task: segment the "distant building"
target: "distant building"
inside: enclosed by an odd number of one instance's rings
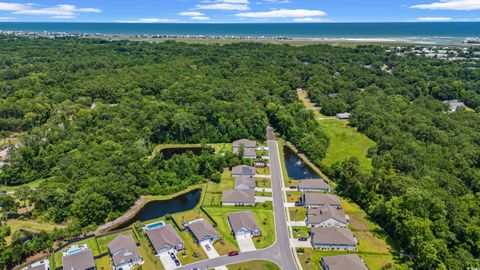
[[[133,238],[132,235],[127,235],[119,234],[108,244],[108,248],[111,256],[112,265],[114,270],[126,270],[133,269],[137,265],[143,264],[143,259],[140,252],[138,247]]]
[[[356,239],[348,228],[326,227],[316,227],[311,229],[311,242],[313,247],[317,249],[324,250],[357,250],[357,241]]]
[[[62,260],[63,270],[96,270],[96,267],[92,251],[86,244],[80,246],[76,245],[71,246],[69,249],[64,250]]]
[[[449,101],[444,101],[444,104],[448,106],[449,110],[453,112],[458,110],[459,108],[464,107],[465,107],[465,104],[463,102],[456,100],[451,100]]]
[[[351,114],[349,113],[338,113],[340,114],[336,114],[336,118],[342,120],[348,120],[350,118]]]
[[[302,88],[297,88],[296,90],[297,94],[303,94],[304,93],[304,89]]]
[[[232,168],[232,173],[231,171],[232,177],[245,176],[255,176],[256,172],[255,168],[251,166],[244,165],[240,165]]]
[[[303,194],[303,202],[305,207],[312,208],[316,208],[328,205],[336,207],[340,207],[341,205],[340,201],[336,195],[323,193],[307,192]]]
[[[254,141],[246,139],[241,139],[239,140],[233,141],[232,145],[233,151],[234,153],[238,153],[242,148],[244,151],[244,152],[250,149],[251,150],[255,150],[257,146],[257,145],[256,141]]]
[[[304,179],[299,181],[298,189],[303,192],[314,191],[327,192],[331,192],[334,190],[333,189],[325,180],[321,179]]]
[[[319,208],[307,208],[306,223],[308,226],[323,227],[347,227],[348,223],[346,218],[345,213],[342,209],[328,205],[326,205]]]
[[[197,243],[201,243],[205,241],[213,242],[219,239],[219,235],[218,233],[209,222],[203,219],[200,219],[193,221],[188,224],[187,227],[193,237]]]
[[[243,156],[243,158],[253,159],[257,158],[256,151],[256,149],[247,148],[249,149],[244,149]]]
[[[48,270],[50,269],[49,265],[49,261],[48,259],[45,259],[35,262],[24,268],[21,270]]]
[[[239,206],[255,206],[255,190],[251,189],[235,189],[233,190],[227,190],[223,191],[222,197],[221,202],[222,200],[222,205]]]
[[[183,249],[184,245],[183,241],[171,224],[167,224],[163,226],[153,229],[146,230],[146,234],[151,243],[155,250],[156,254],[173,250],[179,251],[179,250]]]
[[[228,214],[228,220],[233,233],[235,237],[246,236],[259,236],[261,233],[260,229],[251,211],[244,211],[242,212],[236,212]]]
[[[256,181],[255,177],[251,176],[242,175],[234,178],[234,189],[255,189],[256,187]]]
[[[368,268],[363,260],[356,254],[344,254],[346,255],[326,256],[322,257],[320,264],[324,270],[368,270]]]

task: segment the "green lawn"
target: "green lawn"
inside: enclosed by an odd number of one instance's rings
[[[270,172],[269,167],[265,167],[263,168],[256,168],[256,173],[262,175],[270,175]]]
[[[208,182],[207,188],[207,192],[210,193],[221,193],[225,190],[232,189],[234,188],[234,180],[229,169],[225,169],[222,174],[221,180],[220,183],[216,183],[211,181]]]
[[[5,190],[11,192],[9,191],[14,191],[22,187],[26,186],[31,188],[34,189],[38,188],[40,185],[44,180],[45,179],[39,179],[22,185],[14,186],[10,186],[0,185],[0,190]]]
[[[263,179],[257,179],[256,182],[257,187],[262,188],[271,188],[271,180],[266,178],[261,178]]]
[[[111,265],[110,264],[110,256],[107,254],[95,260],[95,265],[96,263],[97,270],[108,270],[112,269]]]
[[[251,261],[239,263],[235,264],[227,265],[228,270],[280,270],[280,267],[273,263],[265,261],[253,260],[255,261]]]
[[[295,202],[300,201],[301,198],[303,193],[299,191],[287,191],[286,193],[287,197],[287,201],[288,203],[292,203]]]
[[[97,237],[97,241],[99,249],[101,254],[108,253],[108,245],[112,240],[120,234],[127,235],[132,235],[136,243],[138,244],[139,241],[135,235],[132,230],[128,230],[120,233],[105,235],[107,236]]]
[[[295,226],[291,228],[293,229],[293,234],[294,238],[307,237],[309,236],[310,227],[302,226]]]
[[[101,253],[95,237],[91,237],[91,238],[77,242],[66,247],[64,249],[66,249],[75,244],[77,245],[81,245],[85,243],[86,243],[88,247],[92,250],[93,256],[97,256],[101,255]],[[55,269],[62,266],[62,263],[63,249],[62,249],[53,254]]]
[[[272,193],[271,192],[257,191],[256,193],[255,191],[255,196],[268,197],[272,197]]]
[[[290,217],[291,221],[304,221],[306,217],[306,212],[307,212],[306,208],[302,207],[290,207],[289,209]]]
[[[12,238],[11,237],[15,231],[17,231],[21,229],[31,232],[37,233],[43,230],[47,231],[51,231],[55,228],[63,228],[66,226],[62,225],[55,224],[49,223],[43,223],[32,220],[31,220],[30,220],[9,219],[8,221],[7,219],[7,224],[11,229],[11,235],[6,237],[7,245],[11,242]]]

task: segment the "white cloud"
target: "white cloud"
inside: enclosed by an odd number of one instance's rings
[[[264,0],[261,2],[256,3],[259,4],[286,4],[291,2],[288,0]]]
[[[226,2],[222,2],[218,3],[204,4],[196,5],[197,10],[198,9],[209,10],[232,10],[243,11],[248,10],[250,9],[248,5],[246,4],[241,4]]]
[[[204,16],[204,13],[199,12],[195,11],[187,11],[179,13],[179,15],[184,16],[189,16],[187,17],[196,16]]]
[[[12,3],[3,2],[0,2],[0,10],[3,11],[17,11],[21,10],[28,9],[31,4]]]
[[[324,22],[327,21],[321,18],[317,18],[307,17],[305,18],[297,18],[293,19],[293,22]]]
[[[25,9],[22,9],[14,11],[14,14],[33,15],[41,15],[48,16],[52,18],[74,18],[77,13],[100,13],[102,10],[95,8],[78,8],[73,5],[57,5],[57,6],[45,8],[34,9],[29,6]]]
[[[201,1],[204,3],[223,3],[240,4],[249,4],[249,0],[218,0],[214,1],[216,0],[211,1],[205,0],[207,1]]]
[[[210,17],[206,16],[192,16],[194,17],[190,17],[190,19],[195,20],[210,20]]]
[[[480,9],[480,0],[439,0],[438,2],[434,2],[429,4],[422,4],[411,6],[411,8],[423,9],[440,10],[462,10],[466,11],[471,10],[476,10]]]
[[[321,16],[326,16],[326,13],[320,10],[293,9],[280,9],[276,10],[273,10],[265,12],[251,12],[239,13],[235,15],[239,17],[256,18],[303,18]]]
[[[0,17],[0,21],[4,22],[13,21],[17,18],[13,17]]]
[[[156,18],[138,18],[140,19],[124,20],[119,20],[115,22],[124,23],[171,23],[176,22],[178,21],[174,19]]]
[[[449,17],[420,17],[416,19],[417,21],[426,22],[435,22],[450,21],[453,19]]]

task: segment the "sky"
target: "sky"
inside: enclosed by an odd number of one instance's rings
[[[0,22],[10,21],[17,22],[112,22],[135,23],[242,23],[265,22],[271,23],[280,22],[410,22],[415,21],[426,22],[449,21],[480,21],[480,0],[57,0],[21,0],[4,2],[0,1]]]

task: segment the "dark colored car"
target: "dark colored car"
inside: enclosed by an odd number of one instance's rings
[[[235,256],[239,255],[239,252],[237,251],[230,251],[228,254],[228,256]]]
[[[301,237],[297,239],[300,241],[308,241],[308,238],[306,237]]]
[[[169,254],[171,258],[175,260],[176,258],[175,254],[172,252],[169,253]]]
[[[297,189],[297,186],[291,186],[288,188],[293,189]]]
[[[176,259],[174,262],[175,262],[176,266],[180,266],[180,264],[179,260]]]
[[[297,201],[296,203],[295,201],[295,206],[303,206],[303,202],[299,201]]]

